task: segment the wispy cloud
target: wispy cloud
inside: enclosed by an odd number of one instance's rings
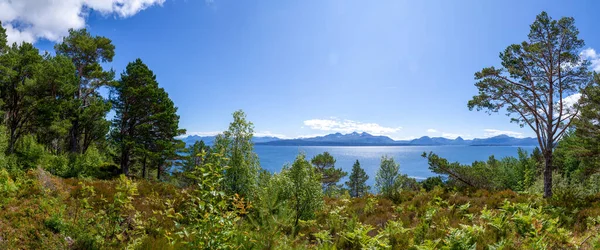
[[[166,0],[20,0],[16,1],[10,0],[0,0],[0,20],[7,31],[7,35],[9,43],[18,42],[34,42],[41,38],[53,41],[59,41],[61,37],[65,36],[70,28],[78,29],[86,27],[86,19],[90,11],[96,11],[104,15],[114,15],[121,18],[126,18],[132,16],[145,9],[155,5],[162,5]]]
[[[255,132],[254,135],[256,137],[276,137],[282,139],[292,139],[292,137],[287,136],[283,134],[273,133],[269,131],[262,131],[258,132]]]
[[[438,136],[450,139],[456,139],[457,137],[461,137],[465,139],[468,138],[470,138],[470,135],[465,135],[463,134],[446,132],[435,129],[430,128],[425,131],[432,136]]]
[[[583,58],[588,60],[591,62],[591,66],[594,71],[600,72],[600,54],[599,54],[592,48],[588,48],[584,50],[579,54],[583,57]]]
[[[304,121],[304,125],[310,129],[333,132],[349,133],[354,132],[366,132],[375,135],[387,135],[399,132],[401,129],[401,127],[388,127],[382,126],[376,123],[365,123],[356,121],[348,120],[342,120],[334,118],[329,119],[313,119]]]
[[[500,135],[506,135],[518,138],[524,138],[524,137],[523,133],[519,132],[505,130],[489,129],[484,129],[484,136],[487,137],[492,137]]]

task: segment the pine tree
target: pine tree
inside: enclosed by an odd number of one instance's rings
[[[587,168],[586,173],[588,174],[600,168],[600,137],[598,136],[600,133],[600,125],[598,122],[600,119],[600,74],[594,73],[594,80],[593,84],[584,90],[584,94],[580,100],[580,107],[581,105],[580,115],[574,122],[576,128],[575,133],[575,138],[570,138],[576,141],[570,149],[569,151],[576,153],[578,158],[584,162]]]
[[[39,142],[46,146],[46,148],[55,154],[60,154],[68,150],[64,142],[68,136],[71,123],[68,110],[73,110],[77,105],[73,98],[78,86],[75,67],[69,58],[60,55],[53,57],[46,55],[38,79],[38,84],[31,90],[35,92],[38,103],[35,110],[35,134]]]
[[[342,168],[336,169],[335,166],[336,161],[334,158],[329,152],[325,152],[315,156],[311,159],[311,163],[316,167],[317,172],[321,174],[322,178],[321,179],[323,189],[326,190],[337,184],[341,178],[345,177],[348,174],[341,169]]]
[[[35,111],[39,100],[34,94],[33,88],[38,84],[36,78],[43,62],[43,58],[39,53],[38,49],[29,43],[23,43],[19,45],[15,43],[6,52],[0,56],[0,65],[2,65],[0,77],[0,98],[2,101],[2,109],[4,112],[4,118],[3,122],[6,126],[8,134],[8,142],[7,153],[10,154],[14,153],[16,143],[21,137],[31,132],[33,124]]]
[[[0,20],[0,55],[2,55],[7,48],[8,46],[7,42],[7,38],[6,29],[3,28],[2,23]]]
[[[369,177],[363,169],[362,169],[358,160],[357,159],[353,166],[352,171],[349,177],[349,180],[345,183],[349,190],[352,197],[361,197],[365,195],[369,190],[370,186],[366,185],[366,181],[367,181]]]
[[[579,55],[585,43],[579,36],[579,32],[572,17],[563,17],[557,20],[552,19],[546,12],[541,12],[529,29],[528,41],[508,46],[500,55],[502,67],[488,67],[483,69],[475,74],[476,83],[479,93],[468,102],[469,109],[484,110],[490,113],[499,112],[506,112],[511,117],[511,121],[530,128],[536,135],[538,143],[544,158],[544,197],[549,199],[552,195],[552,179],[554,167],[553,154],[556,144],[568,129],[578,113],[577,105],[574,109],[564,99],[578,92],[589,84],[591,75],[588,68],[589,63]]]
[[[112,125],[113,129],[111,136],[118,146],[120,155],[118,161],[124,174],[128,174],[132,159],[136,158],[142,162],[142,174],[145,178],[150,163],[158,170],[157,178],[160,178],[160,170],[167,160],[174,157],[177,143],[174,137],[182,133],[178,127],[179,117],[176,113],[177,109],[164,90],[159,87],[154,74],[141,60],[137,60],[128,64],[125,71],[121,76],[121,80],[116,83],[111,94],[111,99],[115,107],[116,115]]]
[[[109,85],[113,82],[114,76],[114,71],[106,71],[102,68],[101,63],[111,62],[114,56],[114,51],[115,47],[112,43],[110,39],[99,36],[92,36],[86,29],[76,30],[71,29],[68,36],[63,39],[63,42],[55,45],[56,54],[65,56],[71,59],[76,68],[76,72],[79,83],[76,91],[74,95],[75,107],[69,111],[72,125],[69,134],[69,148],[71,152],[75,152],[84,153],[93,142],[103,140],[108,132],[110,122],[105,119],[106,115],[111,108],[109,102],[102,97],[98,91],[100,87]]]

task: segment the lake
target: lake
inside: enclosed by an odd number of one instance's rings
[[[354,146],[275,146],[257,145],[254,150],[258,155],[262,168],[272,172],[279,172],[285,164],[293,162],[299,152],[304,152],[309,159],[318,154],[328,151],[336,160],[336,167],[341,168],[349,174],[355,161],[359,160],[361,166],[369,176],[368,184],[374,187],[375,177],[376,173],[379,167],[381,156],[386,155],[395,159],[400,165],[400,173],[419,179],[423,179],[432,176],[436,176],[428,168],[427,159],[420,156],[425,152],[433,152],[447,159],[451,162],[459,162],[463,164],[470,164],[474,161],[478,161],[487,160],[491,154],[498,159],[509,156],[518,156],[517,151],[519,147],[515,146]],[[532,146],[519,146],[530,153],[536,147]]]

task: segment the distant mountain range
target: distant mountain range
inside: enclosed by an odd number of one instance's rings
[[[417,139],[409,140],[394,140],[386,136],[376,136],[364,132],[360,133],[354,132],[355,133],[344,134],[338,133],[315,137],[295,139],[282,139],[275,137],[254,137],[253,142],[257,145],[290,146],[433,146],[454,145],[477,146],[537,146],[537,138],[517,138],[506,135],[500,135],[488,138],[465,140],[459,136],[455,139],[451,139],[440,137],[432,137],[424,136]],[[207,145],[212,145],[216,136],[200,136],[192,135],[182,139],[188,146],[198,141],[203,140]]]

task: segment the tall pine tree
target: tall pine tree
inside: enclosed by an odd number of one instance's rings
[[[34,119],[35,109],[39,100],[34,94],[33,88],[35,88],[38,83],[36,78],[39,74],[43,58],[32,44],[28,43],[17,44],[15,43],[0,56],[0,74],[0,98],[2,101],[2,109],[4,112],[4,117],[3,122],[7,128],[8,136],[8,142],[7,153],[12,154],[15,149],[16,142],[24,135],[31,132]]]
[[[175,137],[181,133],[178,127],[179,117],[176,113],[177,109],[164,90],[159,87],[154,74],[141,60],[137,60],[127,65],[125,72],[121,74],[121,79],[115,85],[111,94],[111,99],[114,105],[116,112],[111,136],[118,147],[120,156],[118,161],[124,174],[129,174],[130,167],[134,158],[140,160],[144,177],[151,162],[160,171],[160,167],[169,157],[173,157],[176,143]]]
[[[86,29],[76,30],[71,29],[68,36],[63,39],[62,43],[55,45],[56,54],[65,56],[71,59],[76,69],[76,73],[79,83],[74,94],[75,107],[70,111],[70,119],[72,124],[69,134],[69,148],[71,152],[75,152],[84,153],[93,142],[104,139],[110,124],[105,118],[111,107],[109,102],[102,97],[98,91],[102,87],[111,84],[114,78],[114,74],[113,70],[107,71],[102,68],[101,63],[111,62],[114,56],[114,51],[115,47],[109,38],[98,36],[92,36]]]
[[[363,169],[362,169],[358,160],[357,159],[353,166],[352,171],[346,184],[349,189],[351,197],[361,197],[365,195],[370,190],[370,186],[366,185],[366,181],[367,181],[369,177]]]

